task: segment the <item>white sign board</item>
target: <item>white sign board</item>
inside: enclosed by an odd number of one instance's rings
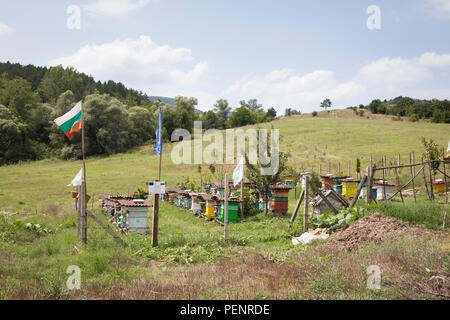
[[[160,181],[157,181],[153,182],[149,182],[149,194],[165,194],[165,182]]]

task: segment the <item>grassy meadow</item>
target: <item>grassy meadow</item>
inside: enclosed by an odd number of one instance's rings
[[[49,160],[0,167],[0,299],[291,299],[388,299],[443,298],[420,290],[418,285],[434,274],[448,274],[450,265],[448,241],[448,224],[442,229],[449,207],[440,203],[445,197],[438,197],[434,204],[425,199],[422,184],[417,180],[421,193],[417,205],[409,197],[404,204],[397,200],[371,208],[369,213],[377,211],[427,228],[440,236],[430,238],[410,237],[371,244],[358,251],[331,253],[321,251],[319,242],[306,246],[292,246],[291,237],[303,233],[301,217],[293,226],[289,226],[289,216],[265,216],[263,212],[246,218],[241,223],[230,225],[230,242],[223,243],[223,228],[219,225],[194,216],[188,211],[163,203],[160,212],[160,246],[152,249],[151,236],[132,235],[122,236],[128,247],[121,247],[92,220],[88,222],[88,244],[84,246],[78,242],[71,188],[66,186],[80,169],[81,161]],[[414,151],[417,159],[423,151],[420,137],[431,138],[441,146],[447,146],[450,129],[449,124],[411,123],[374,115],[355,116],[351,110],[339,110],[313,117],[306,115],[283,118],[261,127],[280,129],[281,150],[290,154],[290,164],[300,170],[322,167],[325,172],[330,161],[335,172],[339,161],[346,174],[348,159],[354,164],[357,156],[362,160],[361,168],[366,168],[370,155],[377,161],[385,154],[388,159],[401,153],[402,161],[409,161],[409,152]],[[152,153],[152,146],[148,145],[122,154],[92,157],[87,160],[88,192],[92,197],[88,208],[106,222],[100,208],[98,195],[102,193],[129,194],[157,176],[159,158]],[[185,176],[196,182],[214,180],[206,165],[202,167],[203,177],[197,171],[197,165],[174,165],[169,157],[173,145],[164,145],[162,178],[171,187]],[[66,270],[69,265],[78,265],[82,271],[82,290],[68,292],[65,288]],[[366,288],[366,268],[374,263],[381,266],[383,274],[381,291],[373,291]],[[23,229],[16,221],[42,224],[53,232],[47,233]],[[296,203],[292,190],[289,203],[291,212]],[[401,171],[401,181],[408,181],[409,172]],[[234,166],[222,166],[231,175]]]

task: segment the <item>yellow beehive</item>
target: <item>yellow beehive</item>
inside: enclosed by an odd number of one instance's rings
[[[438,193],[445,193],[445,183],[433,183],[433,192],[437,194]]]
[[[355,196],[357,187],[357,181],[352,180],[348,180],[348,181],[343,180],[342,183],[342,195],[348,198],[352,198]]]
[[[207,200],[206,204],[205,213],[205,217],[209,219],[211,219],[215,218],[215,208],[216,202],[211,200]]]

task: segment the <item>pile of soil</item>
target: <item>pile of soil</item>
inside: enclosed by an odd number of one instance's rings
[[[339,230],[330,236],[327,242],[322,246],[325,248],[335,250],[349,250],[347,251],[357,250],[365,246],[370,241],[381,241],[399,236],[414,229],[406,223],[385,215],[378,213],[377,213],[364,217],[350,224],[347,228]]]

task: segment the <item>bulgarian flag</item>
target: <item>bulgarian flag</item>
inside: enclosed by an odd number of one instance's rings
[[[82,129],[83,122],[82,115],[82,102],[80,101],[68,112],[62,116],[54,120],[54,121],[69,139],[70,139],[73,133],[78,131]]]

